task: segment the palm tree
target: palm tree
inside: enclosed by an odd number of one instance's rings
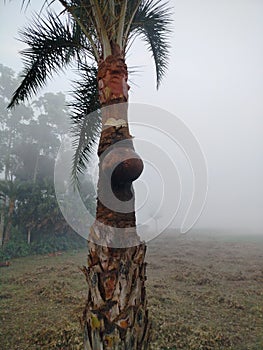
[[[128,49],[136,37],[140,36],[145,42],[153,57],[155,63],[158,88],[167,67],[168,48],[167,35],[169,33],[170,11],[166,3],[156,0],[58,0],[64,9],[58,16],[48,8],[46,17],[36,17],[32,24],[21,33],[22,40],[30,46],[23,52],[24,64],[23,80],[14,94],[9,108],[25,100],[43,86],[53,73],[66,68],[74,60],[78,62],[82,78],[82,84],[77,92],[73,119],[77,136],[73,173],[83,170],[84,162],[88,157],[101,126],[98,154],[100,158],[96,220],[91,229],[89,240],[88,268],[83,267],[89,287],[87,303],[83,317],[85,333],[85,350],[112,349],[144,349],[148,348],[149,326],[145,286],[145,260],[146,246],[137,235],[132,182],[139,177],[143,169],[143,162],[134,150],[127,117],[128,86],[128,72],[125,60]],[[111,209],[102,203],[109,201],[110,185],[114,194],[124,204],[129,203],[126,213]],[[101,109],[101,119],[85,116],[97,106],[97,95]]]

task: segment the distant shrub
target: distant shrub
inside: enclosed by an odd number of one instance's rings
[[[59,251],[76,250],[86,247],[86,240],[74,232],[71,231],[64,234],[43,234],[42,236],[35,238],[31,244],[28,244],[24,235],[18,232],[17,229],[13,229],[12,233],[11,240],[0,249],[0,261],[4,261],[9,260],[12,258],[22,257],[30,255],[39,255],[46,254]]]
[[[29,245],[22,241],[19,242],[15,241],[9,241],[5,246],[1,248],[0,253],[0,261],[5,261],[10,259],[14,257],[23,257],[31,254],[31,249]]]

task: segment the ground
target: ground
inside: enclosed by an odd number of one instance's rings
[[[192,233],[181,236],[177,236],[170,232],[149,243],[147,256],[148,266],[148,278],[147,285],[150,315],[152,320],[152,350],[164,349],[183,350],[214,350],[218,349],[247,350],[263,350],[263,237],[221,237],[211,234],[202,235]],[[0,331],[0,350],[56,349],[73,350],[82,349],[82,334],[79,319],[84,306],[87,288],[84,277],[78,266],[85,264],[87,252],[83,250],[78,252],[64,253],[62,255],[29,257],[11,260],[11,266],[1,268],[0,313],[1,326]]]

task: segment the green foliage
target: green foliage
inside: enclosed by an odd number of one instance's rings
[[[148,49],[150,53],[152,53],[156,69],[157,87],[158,88],[163,77],[168,67],[168,53],[169,49],[168,36],[170,34],[171,14],[171,10],[167,7],[167,3],[160,3],[160,1],[148,0],[146,1],[142,1],[137,11],[133,22],[131,27],[131,31],[134,36],[140,36],[146,43]]]
[[[36,236],[33,241],[31,245],[26,242],[25,234],[24,234],[13,228],[12,231],[12,236],[10,241],[0,249],[0,261],[5,261],[9,260],[13,258],[24,257],[30,255],[54,253],[60,251],[77,250],[86,247],[86,240],[74,232],[72,231],[67,232],[58,234],[50,233],[45,234]]]
[[[91,155],[95,151],[94,146],[99,137],[101,130],[101,118],[99,108],[100,107],[99,103],[97,81],[97,69],[94,67],[90,67],[84,64],[79,66],[79,71],[82,72],[82,79],[74,83],[75,92],[73,94],[73,100],[70,104],[71,109],[72,133],[74,138],[73,143],[74,152],[72,168],[72,178],[74,183],[79,180],[78,175],[82,174]]]
[[[71,234],[73,235],[66,234],[68,235],[60,235],[47,237],[38,241],[32,243],[31,252],[31,253],[36,254],[44,254],[61,251],[76,250],[77,250],[86,246],[86,244],[85,240],[76,234]]]
[[[0,252],[0,261],[5,261],[15,257],[23,257],[29,255],[31,250],[30,246],[29,246],[23,238],[23,236],[17,229],[13,228],[12,227],[11,233],[11,237],[10,241],[5,244],[5,245],[1,247]]]
[[[31,249],[29,245],[27,245],[25,241],[9,241],[0,251],[0,260],[3,261],[10,260],[11,258],[18,257],[23,257],[31,254]]]
[[[38,90],[46,84],[48,78],[50,78],[57,72],[69,64],[73,57],[77,54],[79,47],[78,38],[75,38],[75,31],[73,25],[68,20],[64,21],[58,16],[50,11],[48,11],[46,17],[42,18],[37,14],[29,27],[22,31],[20,31],[21,40],[28,45],[28,48],[22,51],[24,65],[24,69],[22,75],[23,80],[13,96],[13,97],[8,107],[12,107],[19,102],[23,102],[33,94],[35,95]]]

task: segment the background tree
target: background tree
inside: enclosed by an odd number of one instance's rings
[[[134,151],[127,118],[128,84],[128,74],[125,58],[130,42],[137,36],[141,36],[145,41],[154,58],[156,69],[158,86],[167,66],[167,36],[170,19],[168,5],[152,0],[109,1],[101,0],[58,0],[64,8],[63,13],[65,20],[48,9],[46,18],[34,20],[31,26],[22,32],[22,40],[30,46],[23,52],[24,64],[23,80],[13,96],[10,107],[29,97],[44,85],[53,72],[63,69],[73,60],[85,65],[85,71],[92,71],[87,64],[89,57],[97,63],[97,75],[100,106],[105,107],[119,104],[118,108],[102,109],[102,128],[98,151],[100,158],[96,220],[91,230],[89,246],[88,269],[83,268],[89,287],[87,306],[84,314],[85,334],[85,349],[147,349],[149,328],[147,305],[145,294],[145,244],[137,237],[132,183],[140,174],[143,168],[143,162]],[[117,198],[125,202],[132,200],[127,214],[118,212],[103,205],[101,199],[107,200],[110,192],[107,183],[111,183],[112,189]],[[87,155],[95,139],[90,130],[96,131],[99,120],[89,120],[82,124],[85,129],[84,145],[77,147],[80,153]],[[110,180],[107,176],[114,168],[115,169]],[[114,148],[107,155],[107,151],[113,144]],[[122,235],[118,235],[118,229],[122,229]],[[124,154],[129,160],[122,161]],[[126,141],[125,145],[119,143],[119,141]],[[83,159],[79,162],[83,166]]]
[[[47,93],[37,99],[27,106],[22,105],[17,109],[9,111],[5,108],[11,95],[10,83],[18,82],[16,73],[7,67],[0,65],[0,89],[1,93],[0,102],[1,110],[0,121],[0,131],[1,135],[0,144],[0,162],[2,175],[0,179],[1,196],[0,201],[0,240],[2,245],[4,239],[5,246],[2,251],[9,250],[12,256],[13,252],[10,247],[14,247],[14,253],[25,240],[29,243],[38,241],[57,237],[65,231],[65,238],[71,231],[61,214],[56,199],[53,181],[55,159],[62,140],[66,137],[68,130],[68,109],[65,95],[61,93]],[[94,205],[95,200],[92,196],[88,198],[87,205]],[[26,117],[23,117],[25,111],[27,111]],[[72,243],[69,238],[69,247]],[[4,180],[6,178],[11,180]]]
[[[0,170],[4,171],[4,180],[12,181],[17,164],[16,159],[12,151],[21,141],[21,132],[26,123],[33,118],[33,111],[31,107],[22,104],[16,109],[11,110],[6,108],[13,92],[12,91],[19,82],[19,80],[13,70],[0,64],[0,137]]]
[[[15,210],[16,199],[20,190],[20,188],[21,184],[19,182],[5,181],[1,181],[0,184],[0,194],[3,199],[4,197],[6,208],[4,208],[6,217],[6,222],[4,226],[3,237],[3,244],[5,244],[9,242],[11,235],[11,231],[13,215]]]
[[[4,231],[4,227],[5,215],[6,199],[4,193],[0,192],[0,245],[1,247],[3,243]]]
[[[16,213],[14,220],[14,224],[20,227],[24,227],[27,233],[27,243],[31,244],[32,234],[44,237],[46,233],[50,234],[52,232],[54,235],[58,232],[69,231],[69,228],[60,211],[56,198],[53,182],[46,180],[44,185],[43,182],[28,182],[24,183],[17,198]]]

